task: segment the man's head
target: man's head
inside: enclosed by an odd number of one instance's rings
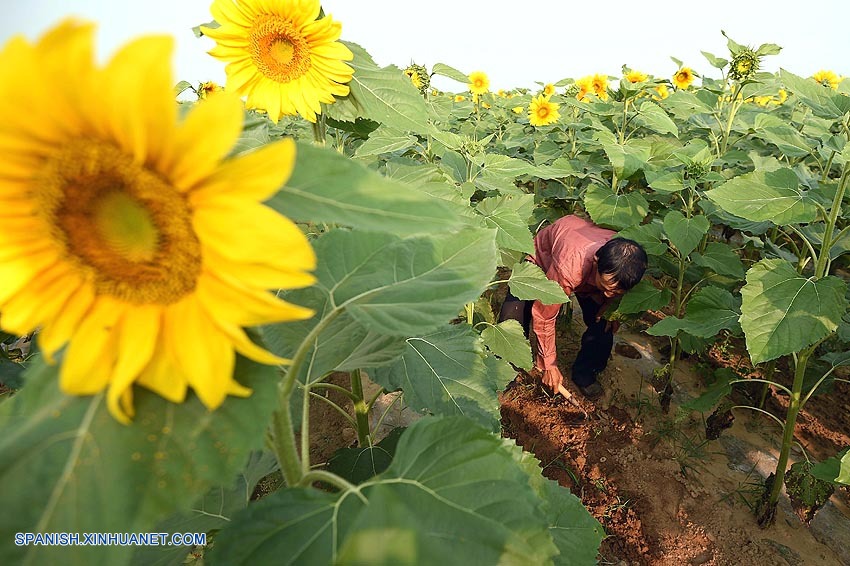
[[[637,284],[641,279],[646,271],[648,258],[642,246],[635,241],[623,238],[613,238],[601,247],[596,253],[597,271],[596,287],[603,291],[606,298],[612,298],[623,294]]]

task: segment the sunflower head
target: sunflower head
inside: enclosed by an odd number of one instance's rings
[[[64,347],[59,386],[68,394],[89,395],[105,391],[106,405],[115,418],[126,423],[133,413],[133,385],[142,386],[173,402],[183,402],[190,387],[209,410],[218,407],[228,395],[249,396],[250,391],[233,379],[236,352],[261,363],[278,364],[285,362],[251,342],[244,327],[310,317],[311,311],[279,300],[271,290],[305,287],[314,281],[315,255],[299,227],[261,203],[276,192],[293,170],[295,146],[291,139],[273,143],[246,155],[227,159],[243,128],[243,105],[234,93],[222,92],[192,107],[184,121],[179,121],[169,64],[174,42],[169,37],[147,36],[125,45],[103,69],[94,65],[94,26],[67,20],[33,45],[16,38],[0,54],[0,136],[5,146],[0,158],[0,327],[19,336],[37,330],[40,349],[49,364]]]
[[[542,94],[547,97],[551,97],[555,92],[555,88],[553,84],[549,83],[547,83],[544,87],[542,91]]]
[[[427,70],[424,66],[413,63],[403,70],[404,74],[409,77],[414,87],[418,89],[423,96],[425,95],[430,87],[430,76]]]
[[[475,95],[479,95],[487,93],[489,90],[489,77],[482,71],[475,71],[469,75],[469,83],[468,87],[470,92]]]
[[[199,100],[205,99],[212,94],[225,90],[219,85],[211,81],[206,82],[200,82],[196,92]]]
[[[693,83],[695,76],[691,68],[687,67],[682,67],[673,75],[672,79],[673,85],[678,89],[686,89]]]
[[[593,93],[602,100],[608,100],[608,80],[606,75],[594,74],[591,80],[591,85]]]
[[[643,82],[648,79],[648,75],[640,71],[632,69],[625,73],[624,78],[633,84]]]
[[[664,84],[660,84],[655,87],[656,94],[652,95],[655,100],[661,100],[666,99],[669,95],[668,87]]]
[[[814,80],[822,85],[833,89],[837,89],[841,81],[841,80],[836,73],[830,70],[820,70],[812,76]]]
[[[320,18],[320,0],[212,0],[211,13],[220,27],[212,28],[201,26],[201,32],[218,43],[209,53],[226,63],[227,90],[247,97],[247,107],[265,110],[275,123],[284,115],[300,115],[313,123],[322,110],[321,104],[332,104],[336,98],[349,94],[348,84],[355,71],[344,62],[353,59],[353,53],[340,41],[341,25],[329,16]]]
[[[593,80],[593,76],[592,75],[579,78],[574,85],[576,88],[575,96],[578,101],[588,101],[587,95],[594,93]]]
[[[454,102],[461,102],[466,100],[466,96],[458,94],[454,96]]]
[[[528,108],[530,124],[537,127],[549,125],[555,123],[560,118],[559,109],[559,104],[551,102],[545,95],[541,94],[540,96],[533,98]]]
[[[751,78],[758,70],[760,66],[760,58],[755,52],[748,48],[744,48],[737,53],[732,59],[730,67],[729,75],[733,80],[742,81]]]

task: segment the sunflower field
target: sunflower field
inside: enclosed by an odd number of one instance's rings
[[[170,70],[173,39],[154,35],[130,41],[102,66],[95,64],[92,23],[66,20],[35,41],[15,37],[0,50],[0,379],[0,475],[5,513],[0,514],[0,559],[5,564],[183,564],[193,546],[16,544],[19,533],[207,533],[200,551],[207,564],[426,564],[443,563],[593,564],[605,532],[575,494],[542,476],[537,459],[500,434],[499,392],[532,363],[531,349],[516,321],[498,323],[489,298],[496,287],[549,304],[569,302],[560,287],[524,259],[539,227],[565,214],[581,214],[642,244],[651,257],[649,277],[622,298],[615,315],[627,321],[650,309],[668,314],[646,332],[670,341],[669,363],[656,369],[660,407],[669,406],[676,362],[726,336],[741,337],[762,384],[788,393],[781,454],[754,522],[771,525],[790,465],[795,481],[824,490],[850,483],[850,456],[846,450],[822,462],[790,460],[798,413],[850,365],[848,257],[850,250],[850,82],[826,70],[812,77],[760,71],[764,60],[781,49],[770,43],[753,49],[728,39],[728,55],[705,54],[705,75],[679,61],[674,75],[659,77],[626,67],[616,76],[601,73],[525,89],[491,92],[486,71],[456,69],[446,64],[379,67],[364,47],[344,41],[343,28],[314,0],[214,0],[199,33],[216,41],[210,55],[225,64],[226,85],[177,83]],[[311,461],[311,400],[340,393],[357,438],[327,462]],[[378,395],[396,391],[423,418],[378,440],[373,418]],[[730,377],[715,384],[693,403],[696,411],[728,410],[724,399],[744,380]],[[259,499],[251,496],[260,480],[280,474],[281,486]],[[789,386],[771,378],[783,359],[793,373]],[[455,93],[432,88],[434,75],[457,82]],[[380,391],[366,394],[367,377]]]

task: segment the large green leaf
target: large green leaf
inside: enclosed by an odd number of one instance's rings
[[[426,232],[443,232],[459,226],[463,222],[442,202],[404,184],[382,176],[367,169],[364,165],[328,149],[315,147],[308,144],[299,144],[295,169],[290,180],[267,204],[288,217],[305,222],[325,222],[338,223],[366,230],[385,231],[403,235]]]
[[[718,274],[741,280],[745,278],[745,270],[742,262],[740,258],[732,249],[728,244],[717,242],[711,242],[707,244],[703,253],[691,253],[691,259],[695,264],[712,270]]]
[[[4,511],[0,516],[0,538],[11,542],[15,533],[136,533],[153,532],[156,523],[175,512],[183,511],[215,485],[229,485],[247,459],[250,450],[262,447],[265,430],[276,404],[277,369],[238,358],[235,378],[255,391],[248,399],[229,397],[220,408],[210,413],[193,394],[184,404],[173,404],[142,388],[134,390],[136,417],[131,425],[120,424],[108,413],[104,393],[82,397],[64,395],[58,388],[58,368],[37,364],[27,377],[26,387],[0,407],[0,420],[4,426],[0,438],[0,480],[6,487],[3,498]],[[6,564],[120,564],[129,562],[132,546],[19,546],[4,544],[0,546],[0,561]]]
[[[662,227],[660,223],[655,222],[648,224],[633,226],[620,231],[617,236],[635,241],[641,245],[648,255],[657,256],[663,255],[668,249],[667,245],[662,239]]]
[[[693,336],[707,338],[715,336],[723,329],[737,331],[739,325],[738,320],[740,316],[740,301],[727,290],[709,286],[698,291],[687,304],[685,317],[681,319],[672,316],[666,317],[648,329],[646,333],[656,336],[675,336],[679,331],[683,331]]]
[[[610,188],[598,185],[591,185],[584,194],[584,204],[593,221],[598,225],[618,229],[622,229],[639,224],[647,214],[649,210],[648,204],[642,195],[637,192],[625,193],[614,193]]]
[[[541,268],[530,262],[520,262],[514,266],[508,282],[511,292],[516,297],[523,300],[539,300],[544,304],[561,304],[569,302],[569,298],[558,283],[547,278]]]
[[[390,465],[397,448],[397,444],[405,428],[394,428],[389,435],[376,444],[367,447],[343,448],[336,451],[328,463],[327,470],[340,476],[352,483],[359,484],[385,471]]]
[[[765,259],[755,264],[747,273],[747,284],[740,290],[743,299],[741,325],[745,334],[748,351],[754,364],[797,352],[825,337],[836,329],[846,309],[845,291],[846,285],[840,278],[829,276],[819,280],[799,275],[789,263],[780,259]]]
[[[672,210],[665,215],[663,222],[664,231],[670,241],[676,248],[683,258],[688,256],[698,245],[710,227],[710,222],[707,217],[700,215],[688,218],[686,218],[680,211]]]
[[[259,481],[264,477],[277,469],[277,458],[270,452],[257,451],[250,455],[248,463],[230,487],[215,487],[192,505],[190,510],[176,514],[157,524],[153,531],[159,533],[208,533],[222,528],[230,521],[233,514],[247,506]],[[132,556],[132,566],[182,566],[191,547],[166,545],[164,546],[138,546]]]
[[[432,74],[444,76],[463,84],[468,84],[469,80],[468,75],[448,65],[441,63],[435,63],[432,68]]]
[[[428,119],[427,107],[423,97],[406,76],[394,64],[380,69],[368,56],[361,56],[362,48],[354,44],[346,43],[356,56],[349,64],[356,70],[349,84],[350,94],[345,98],[357,108],[359,117],[367,118],[398,130],[424,134],[431,129]]]
[[[285,295],[286,299],[315,310],[317,314],[313,318],[299,322],[264,327],[264,334],[271,350],[284,357],[292,357],[304,338],[321,325],[298,379],[303,382],[315,381],[331,370],[347,371],[385,365],[397,359],[405,349],[404,338],[429,331],[452,319],[463,305],[479,296],[495,271],[495,252],[494,233],[489,230],[470,230],[439,236],[402,239],[388,234],[354,232],[336,230],[319,237],[314,246],[318,259],[317,284],[310,288],[293,291]]]
[[[810,79],[806,79],[789,72],[782,68],[779,74],[784,85],[797,96],[801,102],[810,107],[814,114],[822,118],[835,119],[843,117],[850,109],[850,98],[837,92]]]
[[[531,175],[535,173],[535,169],[534,165],[524,160],[511,157],[499,154],[487,153],[483,156],[482,172],[486,175],[511,179],[523,175]]]
[[[524,219],[520,217],[515,207],[508,204],[505,197],[485,198],[476,206],[476,210],[484,217],[485,227],[496,229],[496,242],[500,247],[528,253],[534,253],[534,247],[533,238],[527,224]]]
[[[623,296],[616,311],[621,314],[631,314],[640,313],[650,310],[658,310],[668,305],[672,297],[672,293],[668,288],[658,289],[646,280],[642,280],[634,287]]]
[[[656,132],[664,134],[671,134],[678,139],[678,128],[674,122],[661,107],[650,101],[644,101],[638,108],[638,113],[635,119],[635,122]]]
[[[533,366],[530,345],[519,322],[515,320],[506,320],[496,325],[489,325],[482,331],[481,336],[486,346],[496,355],[518,367],[528,370]]]
[[[611,142],[607,142],[603,141],[602,146],[618,178],[623,179],[630,177],[636,172],[646,167],[646,163],[649,159],[651,154],[651,146],[643,140],[638,139],[626,141],[624,144],[620,144],[615,141]]]
[[[542,502],[530,485],[528,473],[517,463],[521,456],[519,448],[461,418],[425,418],[415,423],[403,434],[391,466],[382,474],[353,489],[333,494],[300,488],[281,490],[252,506],[218,534],[215,546],[209,554],[210,564],[395,564],[494,564],[498,563],[545,564],[558,552],[548,533],[549,523],[541,508]],[[585,531],[576,530],[577,546],[594,543]]]
[[[729,213],[751,221],[759,222],[768,220],[780,225],[792,223],[804,223],[813,221],[817,214],[817,209],[811,197],[799,188],[799,180],[793,170],[786,168],[781,168],[773,171],[756,171],[735,177],[717,188],[707,192],[706,196]]]
[[[382,126],[370,134],[368,139],[361,145],[357,148],[356,155],[359,158],[371,157],[379,155],[408,149],[416,143],[416,138],[412,136],[385,126]]]
[[[850,449],[846,449],[835,457],[829,458],[823,462],[818,464],[811,469],[811,474],[816,477],[822,480],[846,485],[850,485]]]
[[[400,360],[391,366],[376,369],[371,374],[372,380],[388,390],[402,389],[405,394],[405,402],[414,409],[444,416],[463,415],[493,430],[499,430],[499,415],[498,392],[506,386],[487,371],[484,359],[485,355],[481,338],[468,324],[447,326],[430,334],[408,338],[406,351]]]

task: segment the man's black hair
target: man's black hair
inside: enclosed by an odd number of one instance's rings
[[[624,238],[613,238],[600,247],[596,255],[597,259],[597,270],[601,275],[610,274],[621,289],[628,290],[635,286],[642,278],[647,268],[648,257],[645,251],[640,244],[632,240]]]

